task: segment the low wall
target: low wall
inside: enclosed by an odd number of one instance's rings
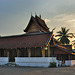
[[[61,66],[62,65],[62,61],[58,61],[60,60],[56,61],[58,62],[58,66]]]
[[[8,63],[8,57],[0,57],[0,65],[3,65]]]
[[[38,67],[48,67],[50,64],[50,62],[57,62],[56,57],[15,57],[15,63],[20,66],[25,66]],[[56,66],[58,66],[57,64]]]
[[[74,66],[75,64],[75,60],[66,60],[65,63],[66,66]]]
[[[65,61],[64,65],[61,60],[60,62],[58,59],[58,65],[60,66],[64,66],[62,65],[67,66],[74,66],[75,64],[75,60],[65,60]]]

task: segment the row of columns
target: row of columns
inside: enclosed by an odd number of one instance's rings
[[[64,54],[66,55],[60,54],[55,56],[59,58],[57,59],[63,61],[68,60],[72,60],[72,55],[68,54],[69,55]]]
[[[32,56],[31,55],[31,49],[29,48],[27,48],[28,53],[28,57]],[[17,53],[17,57],[21,56],[20,55],[20,50],[18,49],[16,51]]]
[[[41,47],[42,55],[42,57],[45,57],[45,47]],[[27,48],[28,53],[28,57],[31,57],[31,49],[29,48]],[[48,57],[50,57],[50,47],[49,45],[47,49],[48,51]],[[20,52],[21,51],[17,50],[17,57],[19,57]]]
[[[9,49],[5,49],[7,50],[4,50],[4,55],[5,57],[9,57]],[[42,57],[45,57],[45,47],[41,47]],[[28,57],[31,57],[31,49],[29,48],[27,48],[28,53]],[[50,57],[50,46],[47,47],[48,53],[48,57]],[[17,56],[18,58],[20,54],[20,50],[18,49],[16,50]]]

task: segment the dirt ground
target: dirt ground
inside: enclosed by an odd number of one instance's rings
[[[0,67],[0,75],[75,75],[75,66],[73,67],[65,67],[51,68],[35,68],[21,67]]]

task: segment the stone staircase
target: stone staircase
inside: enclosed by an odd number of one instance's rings
[[[6,64],[3,66],[15,67],[19,66],[14,62],[10,62]]]

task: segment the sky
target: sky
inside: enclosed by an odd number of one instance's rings
[[[60,27],[63,27],[70,28],[70,32],[74,33],[75,35],[75,0],[0,0],[0,35],[3,36],[16,35],[25,33],[23,31],[27,25],[29,21],[31,16],[31,11],[32,13],[32,15],[35,16],[35,12],[38,16],[41,14],[43,21],[44,19],[47,25],[50,29],[50,31],[54,28],[56,27],[55,31],[54,29],[54,34],[62,28]]]

